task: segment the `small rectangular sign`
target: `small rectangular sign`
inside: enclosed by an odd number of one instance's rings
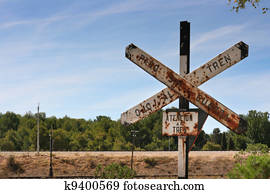
[[[162,135],[165,136],[196,136],[198,133],[198,112],[179,112],[175,111],[171,112],[163,111],[162,128]]]

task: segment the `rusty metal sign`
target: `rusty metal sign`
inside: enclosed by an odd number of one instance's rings
[[[247,122],[238,115],[228,108],[195,86],[190,82],[170,69],[160,62],[133,44],[130,44],[126,49],[126,57],[136,64],[151,75],[163,83],[172,90],[185,98],[196,106],[201,109],[234,132],[239,133],[246,131],[247,127]],[[212,66],[217,68],[223,64],[227,60],[224,58],[217,64],[213,64],[209,65],[210,70]],[[248,54],[244,52],[242,57]],[[207,68],[207,66],[204,67]]]
[[[248,46],[243,42],[239,42],[214,58],[207,62],[197,69],[190,73],[182,77],[189,82],[194,86],[197,87],[222,72],[226,69],[232,66],[243,59],[248,56]],[[121,124],[129,124],[134,123],[146,117],[152,113],[158,110],[179,98],[179,94],[173,90],[169,88],[165,88],[153,96],[140,103],[127,111],[121,114]],[[127,58],[129,58],[129,53],[127,53]]]
[[[198,133],[198,112],[194,112],[188,111],[190,112],[186,112],[172,111],[174,112],[168,111],[163,111],[162,126],[162,135],[165,136],[196,136]]]

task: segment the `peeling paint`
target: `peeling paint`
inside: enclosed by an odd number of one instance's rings
[[[182,95],[189,99],[193,99],[197,100],[202,103],[210,103],[208,98],[203,99],[203,97],[198,93],[194,93],[190,88],[195,88],[207,81],[216,75],[240,61],[244,58],[248,56],[248,45],[242,42],[239,42],[219,55],[192,72],[181,78],[190,84],[184,88],[185,84],[184,85],[176,78],[175,80],[172,72],[169,74],[171,78],[167,76],[167,82],[172,83],[171,77],[175,82],[171,88],[166,88],[161,91],[155,95],[149,98],[142,102],[125,112],[121,114],[121,124],[129,124],[134,123],[144,118],[153,113],[172,102],[180,97],[180,93],[176,92],[175,89],[177,86],[178,90],[182,90]],[[145,66],[152,72],[148,72],[152,75],[157,78],[161,74],[165,75],[167,73],[159,63],[161,63],[149,55],[143,52],[145,54],[135,52],[133,51],[140,50],[133,43],[126,48],[126,57],[134,62],[134,56],[136,56],[136,61],[142,64],[145,63]],[[211,106],[205,108],[209,111],[219,115],[216,119],[218,118],[222,118],[222,113],[220,113],[219,109],[216,103],[212,102]],[[231,127],[236,119],[239,121],[239,117],[234,114],[228,114],[227,122],[231,123]],[[235,125],[233,128],[237,128]],[[240,133],[241,130],[237,132]],[[235,118],[232,116],[236,116]]]
[[[192,84],[193,82],[192,78],[190,79],[184,78],[179,75],[145,52],[132,44],[131,46],[127,47],[126,52],[127,52],[126,56],[130,56],[130,60],[136,64],[151,75],[163,83],[171,89],[171,95],[175,97],[182,96],[195,105],[217,120],[224,125],[236,133],[240,133],[246,130],[246,124],[238,115],[228,108]],[[222,71],[227,68],[225,64],[226,61],[233,62],[231,55],[230,58],[228,53],[223,54],[227,56],[227,60],[221,61],[220,59],[223,53],[217,57],[218,62],[216,61],[208,62],[208,66],[205,68],[209,70],[206,76],[201,77],[200,83],[203,83],[211,77],[217,74],[215,71],[222,72],[218,69],[223,69]],[[146,112],[154,112],[158,110],[158,109],[145,109],[146,105],[140,105],[143,114],[136,116],[140,118],[144,118]],[[127,115],[123,115],[123,120],[121,116],[122,123],[128,120]],[[157,95],[164,97],[164,90]],[[165,92],[166,99],[171,102],[172,98],[168,97]],[[241,50],[238,49],[240,61],[243,54],[241,56]],[[192,72],[186,76],[195,75]],[[159,97],[160,101],[165,99]],[[157,107],[160,109],[162,107]],[[241,45],[243,44],[241,41]],[[235,47],[235,49],[239,47]]]

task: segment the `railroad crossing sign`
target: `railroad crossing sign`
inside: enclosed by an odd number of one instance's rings
[[[230,48],[196,70],[182,77],[160,62],[133,44],[130,44],[126,49],[126,57],[154,77],[163,83],[168,87],[155,95],[136,106],[121,114],[121,123],[125,123],[129,124],[135,122],[160,109],[164,106],[175,100],[180,96],[182,96],[199,108],[236,133],[241,133],[245,131],[247,127],[247,123],[238,115],[206,93],[198,88],[198,86],[220,73],[229,67],[235,64],[244,58],[248,56],[248,46],[243,42],[239,42]]]

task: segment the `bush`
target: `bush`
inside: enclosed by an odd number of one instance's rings
[[[100,164],[96,167],[95,177],[97,178],[106,179],[128,179],[133,178],[136,174],[136,172],[125,165],[122,164],[122,165],[115,163],[111,163],[113,164],[107,165],[103,170]]]
[[[256,144],[248,144],[247,147],[246,151],[252,153],[268,153],[269,151],[269,149],[267,145],[265,144],[258,143]]]
[[[246,160],[244,160],[241,162],[237,163],[235,167],[228,173],[228,177],[231,178],[235,178],[240,179],[238,178],[247,179],[263,179],[270,178],[270,155],[266,154],[260,155],[253,154],[249,156],[248,156]]]
[[[202,150],[205,151],[221,151],[222,149],[221,145],[213,143],[208,141],[203,147]]]
[[[270,155],[268,154],[269,150],[268,146],[264,144],[258,143],[256,144],[248,144],[246,150],[241,152],[235,156],[236,159],[238,163],[236,165],[228,174],[229,179],[230,178],[259,179],[263,179],[270,178]]]
[[[157,161],[153,158],[145,158],[144,161],[147,165],[146,167],[149,168],[151,168],[157,165]]]
[[[14,156],[13,157],[12,155],[8,157],[7,162],[7,169],[8,169],[12,172],[19,173],[23,173],[24,171],[21,166],[20,163],[16,162]]]

